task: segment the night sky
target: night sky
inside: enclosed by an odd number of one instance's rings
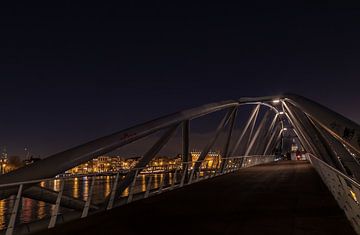
[[[186,108],[212,102],[250,96],[274,95],[284,92],[293,92],[313,99],[360,123],[359,101],[360,97],[360,9],[328,5],[312,5],[302,4],[289,6],[261,5],[170,5],[166,4],[100,5],[68,5],[64,4],[35,6],[32,2],[27,5],[2,6],[0,13],[1,34],[0,39],[0,146],[6,146],[10,155],[24,155],[23,147],[27,146],[34,155],[45,156],[159,116]]]

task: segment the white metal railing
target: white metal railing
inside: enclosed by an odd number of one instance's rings
[[[159,173],[159,169],[151,166],[140,168],[133,168],[129,171],[135,171],[135,175],[130,185],[124,191],[119,198],[115,198],[117,186],[121,181],[124,176],[119,172],[114,172],[112,176],[101,174],[97,174],[86,177],[87,183],[87,194],[82,197],[73,195],[72,196],[83,201],[83,209],[78,214],[77,218],[82,218],[87,217],[89,213],[95,213],[101,210],[101,206],[99,210],[91,210],[91,206],[98,204],[104,205],[107,210],[129,203],[133,201],[142,199],[191,184],[207,179],[232,172],[239,169],[269,162],[276,161],[275,156],[260,156],[243,156],[239,157],[223,158],[219,160],[206,160],[202,161],[199,169],[195,169],[196,161],[182,163],[175,165],[164,166],[165,171]],[[75,176],[63,176],[51,178],[43,179],[0,185],[0,191],[10,189],[17,190],[16,197],[13,199],[11,211],[7,224],[0,233],[1,234],[11,235],[15,232],[19,234],[34,232],[30,223],[26,224],[25,228],[21,228],[21,221],[19,221],[19,210],[22,196],[27,187],[38,185],[51,185],[53,191],[57,193],[55,204],[52,208],[51,213],[47,217],[48,221],[46,227],[51,228],[63,221],[66,213],[61,210],[61,203],[65,196],[70,194],[71,189],[66,186],[69,182],[73,182],[79,178]],[[99,198],[96,191],[96,188],[106,183],[109,189],[105,196]],[[97,196],[97,200],[93,199]]]
[[[353,179],[344,174],[326,163],[318,158],[311,154],[308,154],[308,159],[317,171],[326,185],[333,195],[337,202],[348,218],[357,234],[360,234],[360,184]]]

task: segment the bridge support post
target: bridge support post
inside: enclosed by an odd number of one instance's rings
[[[196,172],[196,181],[195,179],[196,182],[200,181],[200,173],[201,169],[198,169],[200,170]]]
[[[110,196],[109,202],[107,206],[107,210],[108,210],[112,209],[114,200],[115,198],[116,190],[119,177],[119,173],[117,173],[116,176],[115,180],[113,184],[112,190]]]
[[[246,150],[245,155],[245,156],[249,155],[258,137],[259,136],[262,129],[265,125],[268,119],[269,113],[269,111],[267,111],[260,123],[254,135],[249,143],[249,144]]]
[[[183,173],[181,179],[180,186],[178,187],[183,187],[183,186],[185,182],[186,176],[187,176],[186,172],[183,171]],[[183,165],[183,169],[185,169],[186,166],[186,169],[188,169],[188,164],[190,163],[184,163]],[[185,164],[185,167],[184,166]]]
[[[258,107],[258,108],[252,120],[251,121],[251,126],[249,135],[247,141],[245,145],[245,151],[249,148],[251,140],[252,140],[253,136],[253,134],[257,120],[258,116],[259,116],[260,106],[259,104]],[[245,152],[244,155],[246,155]]]
[[[237,150],[247,131],[253,120],[257,114],[259,110],[260,105],[257,105],[253,110],[249,118],[238,139],[234,146],[230,152],[229,156],[233,156]]]
[[[192,182],[195,169],[194,167],[191,171],[188,183],[189,184],[193,183]]]
[[[227,158],[229,155],[229,148],[231,140],[232,134],[234,127],[236,117],[237,113],[237,109],[235,109],[231,116],[230,125],[227,137],[223,151],[222,157]],[[222,169],[224,166],[224,164],[222,164],[221,167]]]
[[[60,205],[65,183],[64,180],[60,180],[60,191],[59,191],[55,206],[55,207],[52,213],[51,218],[49,223],[48,228],[52,228],[55,227],[56,223]]]
[[[145,198],[147,198],[149,196],[151,187],[152,179],[151,175],[150,177],[147,184],[146,191],[144,197]]]
[[[173,179],[171,187],[173,189],[175,186],[177,179],[177,173],[178,169],[176,169],[173,176]]]
[[[132,183],[129,190],[129,194],[128,196],[127,203],[130,203],[132,201],[133,197],[134,190],[136,182],[136,179],[138,175],[139,171],[139,169],[136,169],[135,175],[133,179]]]
[[[221,132],[225,127],[229,121],[233,116],[236,111],[236,108],[231,108],[223,118],[217,128],[215,132],[215,134],[209,142],[204,148],[201,152],[199,157],[196,162],[194,166],[194,170],[197,171],[200,167],[203,161],[207,155],[210,150],[213,146],[215,142],[218,138]]]
[[[265,148],[269,139],[270,138],[274,128],[280,122],[282,122],[281,118],[279,118],[280,114],[278,113],[276,113],[273,117],[273,118],[270,124],[266,130],[264,127],[263,135],[258,138],[262,140],[258,145],[257,144],[255,155],[259,155],[263,154]]]
[[[23,187],[23,185],[22,183],[19,187],[15,201],[13,209],[11,215],[9,223],[6,231],[6,235],[12,235],[13,233],[14,228],[17,215],[21,198],[22,191]]]
[[[266,145],[265,149],[263,153],[263,155],[266,155],[267,154],[270,147],[273,143],[274,141],[274,139],[279,130],[277,129],[279,128],[275,128],[272,133],[269,139],[267,144]]]
[[[164,187],[165,179],[165,173],[161,179],[159,188],[158,192],[159,194],[162,193],[163,187]]]
[[[87,217],[90,205],[91,202],[93,189],[95,181],[95,177],[93,177],[91,183],[90,188],[88,194],[87,200],[84,207],[81,217],[82,218],[83,218]]]
[[[135,166],[134,168],[136,169],[140,169],[145,167],[154,157],[168,141],[176,130],[180,123],[173,125],[168,128],[167,129],[159,139],[144,155]],[[134,171],[130,171],[125,177],[119,185],[115,187],[114,198],[116,198],[130,185],[134,178],[135,173]],[[110,205],[110,201],[109,204],[107,205]]]
[[[182,160],[183,164],[182,164],[184,180],[186,183],[188,180],[188,176],[187,178],[188,170],[188,166],[187,162],[189,162],[189,132],[190,134],[189,128],[190,124],[189,120],[185,120],[187,121],[182,122]],[[183,181],[181,186],[182,186],[184,182]]]

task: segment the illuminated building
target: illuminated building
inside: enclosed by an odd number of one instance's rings
[[[137,159],[131,158],[126,160],[118,156],[110,157],[112,156],[99,156],[99,157],[87,162],[77,166],[65,172],[68,174],[82,174],[101,173],[105,173],[116,172],[124,170],[127,170],[133,167],[134,167],[137,162]]]
[[[221,156],[219,151],[210,151],[206,156],[202,164],[202,168],[210,168],[218,166],[221,161]],[[201,152],[199,151],[193,151],[191,152],[190,153],[192,162],[196,162],[200,156]],[[193,164],[194,166],[194,163]]]
[[[88,162],[82,164],[65,172],[68,174],[83,174],[102,173],[106,173],[126,171],[135,167],[141,157],[124,159],[124,158],[117,156],[100,156]],[[149,162],[148,167],[145,171],[170,171],[175,169],[181,165],[182,161],[181,154],[174,158],[163,156],[157,156]],[[212,152],[214,151],[208,153],[202,165],[203,168],[209,168],[218,166],[221,160],[220,152]],[[190,153],[192,161],[197,161],[201,153],[194,151]]]
[[[159,157],[155,157],[153,160],[152,159],[148,165],[153,170],[172,170],[174,169],[181,164],[181,156],[179,156],[175,158],[171,158],[164,156],[157,156]]]
[[[8,156],[7,151],[5,146],[4,148],[0,158],[0,174],[3,174],[7,172],[6,167],[8,163]]]

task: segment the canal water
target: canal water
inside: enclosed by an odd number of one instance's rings
[[[55,205],[22,197],[18,214],[18,217],[16,221],[17,224],[27,223],[45,218],[50,217],[55,207]],[[87,200],[92,179],[91,177],[79,177],[75,178],[67,179],[65,181],[63,194],[84,200]],[[110,194],[112,186],[114,182],[115,176],[96,176],[91,201],[96,204],[102,203],[109,194]],[[152,177],[151,188],[158,188],[163,179],[165,185],[173,183],[174,173],[166,173],[162,174],[141,175],[137,177],[134,193],[146,191],[146,188],[149,177]],[[10,218],[15,199],[15,195],[8,198],[9,199],[0,200],[0,230],[6,228]],[[46,182],[41,182],[40,186],[48,188],[56,191],[60,191],[60,180],[53,180]],[[122,196],[128,196],[128,189],[126,189]],[[60,208],[60,213],[70,209]]]

